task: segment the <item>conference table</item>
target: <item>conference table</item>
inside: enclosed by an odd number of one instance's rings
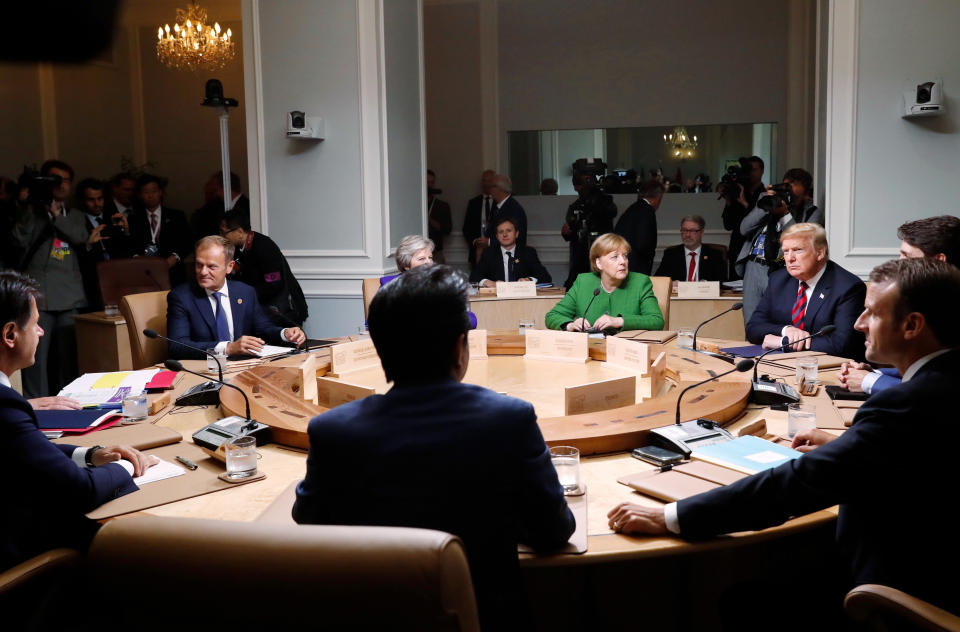
[[[684,611],[682,627],[713,627],[716,623],[716,603],[722,586],[733,586],[754,568],[767,568],[778,560],[796,567],[798,554],[805,564],[817,567],[832,544],[836,508],[793,519],[778,527],[693,543],[674,537],[635,537],[613,533],[607,523],[606,512],[623,501],[657,506],[661,503],[617,482],[617,477],[655,469],[623,452],[582,457],[580,477],[587,490],[587,515],[588,551],[581,554],[521,555],[520,563],[539,629],[572,629],[571,621],[617,621],[634,609],[631,585],[641,582],[645,601],[662,604],[683,602],[677,594],[689,595],[705,589],[705,583],[710,585],[708,604]],[[258,447],[260,470],[267,474],[263,480],[146,509],[144,513],[161,516],[242,521],[256,520],[269,511],[287,521],[292,500],[292,486],[304,476],[306,450],[270,443]],[[146,421],[178,431],[188,443],[193,432],[224,415],[218,407],[167,407]],[[733,433],[763,418],[770,434],[786,436],[786,413],[748,404],[739,416],[725,427]],[[496,390],[515,391],[533,403],[540,417],[563,414],[553,396],[538,398],[537,387],[527,388],[510,377],[513,387]],[[682,379],[707,377],[703,370],[692,368],[693,351],[677,349],[675,339],[662,347],[673,364],[679,364],[677,375],[693,369]],[[603,372],[603,363],[592,360],[575,368],[558,362],[549,375],[550,382],[577,381],[583,371]],[[181,373],[172,396],[203,380],[197,376]],[[677,622],[677,612],[666,609],[649,618],[667,627]],[[735,346],[737,341],[703,340],[706,345]],[[329,348],[315,352],[318,364],[328,361]],[[188,360],[184,366],[202,371],[206,363]],[[835,381],[836,369],[821,372],[824,381]],[[492,369],[474,360],[471,364],[489,375]],[[531,362],[521,357],[491,359],[497,361]],[[681,591],[665,591],[662,584],[659,577]],[[225,379],[235,378],[241,371],[228,368]],[[537,367],[523,375],[542,375],[543,367]],[[830,405],[822,392],[816,400],[821,405]],[[737,379],[749,379],[749,375],[733,374]],[[384,379],[377,391],[388,388]],[[558,604],[558,591],[566,597]]]

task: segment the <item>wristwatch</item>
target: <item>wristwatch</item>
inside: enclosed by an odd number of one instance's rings
[[[94,467],[93,458],[94,453],[100,450],[105,448],[101,445],[95,445],[87,450],[85,457],[85,465],[88,467]]]

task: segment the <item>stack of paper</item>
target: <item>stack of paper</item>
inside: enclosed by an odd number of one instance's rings
[[[776,467],[790,460],[801,457],[802,453],[787,447],[773,443],[752,435],[747,435],[732,440],[702,447],[694,450],[691,456],[692,459],[704,461],[732,469],[747,474],[752,474]]]
[[[122,400],[127,396],[142,394],[145,390],[146,384],[161,370],[155,368],[136,371],[126,371],[102,373],[87,373],[77,378],[60,391],[58,395],[71,398],[79,401],[85,407],[118,408],[122,407]]]

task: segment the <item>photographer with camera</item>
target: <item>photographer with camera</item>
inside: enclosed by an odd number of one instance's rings
[[[573,186],[578,193],[578,199],[568,207],[564,223],[561,228],[561,234],[564,240],[570,243],[569,250],[569,273],[564,285],[569,290],[579,274],[591,271],[589,252],[594,240],[600,235],[613,231],[613,219],[618,212],[612,196],[603,193],[597,185],[597,176],[602,175],[606,165],[599,163],[599,170],[577,169],[576,162],[574,166]]]
[[[812,199],[813,187],[812,175],[804,169],[794,168],[786,171],[781,184],[772,185],[758,198],[757,205],[743,219],[740,226],[740,232],[745,241],[736,260],[736,269],[743,279],[743,314],[745,323],[749,321],[752,314],[766,290],[769,275],[784,266],[780,243],[780,234],[792,224],[809,222],[824,225],[824,211],[815,206]]]
[[[728,251],[730,254],[728,279],[741,279],[743,275],[735,270],[736,256],[743,248],[744,238],[740,232],[740,225],[750,210],[754,208],[758,199],[765,189],[762,181],[764,173],[764,162],[759,156],[739,157],[739,166],[730,166],[718,185],[716,190],[725,201],[725,205],[722,215],[724,229],[731,232]]]
[[[87,227],[90,232],[86,248],[80,252],[80,268],[88,303],[87,311],[100,311],[103,307],[97,272],[97,262],[113,259],[128,258],[134,255],[127,217],[118,210],[109,217],[105,211],[105,183],[92,178],[86,178],[77,185],[77,196],[85,214]]]
[[[29,399],[55,394],[77,376],[77,366],[74,318],[80,308],[87,305],[79,265],[79,253],[86,249],[89,234],[83,212],[66,206],[74,175],[73,168],[60,160],[49,160],[42,165],[39,173],[25,174],[29,187],[29,199],[18,213],[13,230],[13,240],[23,253],[18,267],[38,282],[42,296],[39,302],[39,326],[47,333],[41,338],[37,348],[35,364],[22,370],[24,396]]]

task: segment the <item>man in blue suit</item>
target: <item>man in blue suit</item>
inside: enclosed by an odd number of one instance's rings
[[[137,490],[131,476],[140,476],[155,460],[127,446],[96,447],[86,448],[52,443],[40,432],[35,411],[24,398],[11,388],[9,376],[18,370],[32,365],[38,341],[44,332],[38,324],[39,314],[36,303],[41,291],[35,281],[17,272],[3,271],[0,275],[0,460],[4,467],[4,498],[0,506],[0,572],[40,553],[60,546],[84,550],[96,532],[97,524],[83,515],[112,498]]]
[[[198,241],[195,250],[196,281],[178,286],[168,294],[167,333],[169,338],[203,349],[214,349],[229,356],[238,355],[254,355],[261,351],[266,342],[276,345],[290,343],[300,346],[306,339],[300,327],[280,328],[274,324],[261,307],[254,288],[239,281],[227,281],[226,277],[234,268],[234,245],[221,236],[207,236]],[[169,355],[177,359],[204,359],[205,355],[184,345],[170,344]]]
[[[313,419],[309,426],[310,448],[305,479],[299,484],[292,517],[299,523],[400,526],[436,529],[457,535],[464,540],[484,629],[503,630],[521,623],[522,601],[517,564],[517,544],[522,541],[540,551],[564,545],[576,527],[530,404],[477,386],[460,383],[469,363],[467,301],[468,283],[462,274],[447,266],[436,265],[413,268],[380,289],[369,307],[369,330],[387,378],[395,384],[385,395],[374,395],[339,406]]]
[[[850,584],[879,583],[897,588],[955,613],[960,613],[960,593],[956,589],[955,569],[960,562],[954,507],[956,467],[951,457],[931,454],[920,463],[909,454],[909,447],[937,437],[951,437],[957,428],[948,400],[960,381],[960,331],[954,323],[960,307],[960,270],[946,263],[925,258],[896,260],[882,264],[871,272],[865,308],[855,327],[866,334],[866,357],[869,361],[894,365],[904,377],[901,384],[869,398],[857,412],[850,428],[838,437],[815,429],[797,433],[792,445],[805,455],[730,485],[654,509],[626,503],[615,507],[609,514],[610,526],[621,533],[678,534],[686,538],[702,538],[724,533],[761,529],[783,523],[788,519],[840,504],[835,538],[851,569]],[[809,606],[805,595],[797,591],[805,612]],[[784,569],[783,578],[788,581],[791,569]]]
[[[771,274],[767,289],[746,326],[746,336],[750,342],[771,350],[791,342],[793,351],[810,349],[838,356],[859,359],[863,358],[863,336],[853,329],[854,322],[863,310],[866,286],[859,278],[829,260],[826,233],[821,225],[810,223],[799,223],[789,227],[781,236],[781,246],[786,267]],[[817,332],[828,323],[837,327],[832,333],[811,339],[800,340]]]

